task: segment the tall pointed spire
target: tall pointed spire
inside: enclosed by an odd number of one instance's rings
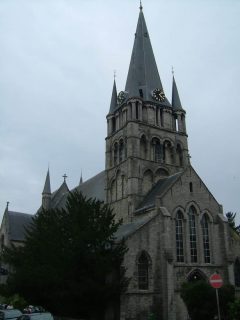
[[[140,9],[138,21],[132,53],[128,74],[125,89],[126,92],[128,92],[128,98],[135,97],[133,96],[141,97],[145,100],[150,101],[155,101],[152,96],[153,89],[159,89],[163,91],[162,85],[158,71],[157,66],[152,48],[151,43],[146,24],[142,9],[142,5],[140,1]],[[170,106],[170,105],[167,99],[161,104]]]
[[[51,194],[50,178],[49,169],[48,167],[48,169],[45,182],[44,187],[42,194]]]
[[[110,114],[114,113],[115,110],[117,106],[117,93],[116,84],[115,77],[114,75],[114,80],[112,94],[110,106],[109,113]]]
[[[182,107],[180,99],[178,92],[177,86],[175,80],[174,73],[173,75],[172,92],[172,107],[177,110],[182,109]]]

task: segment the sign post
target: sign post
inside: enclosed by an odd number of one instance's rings
[[[210,285],[214,288],[216,289],[216,296],[218,312],[218,319],[221,320],[220,310],[219,306],[219,302],[218,289],[222,287],[223,283],[223,281],[220,275],[216,273],[214,273],[209,279]]]

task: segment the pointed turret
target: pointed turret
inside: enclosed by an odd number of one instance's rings
[[[79,186],[83,183],[82,172],[81,170],[80,182],[79,180]]]
[[[43,190],[42,195],[42,207],[46,210],[50,209],[51,203],[51,190],[50,181],[50,177],[49,168],[47,172],[47,173]]]
[[[111,101],[110,105],[109,114],[113,114],[115,110],[117,107],[117,95],[116,82],[114,78],[114,80],[112,94]]]
[[[147,28],[145,20],[142,9],[142,5],[140,5],[140,10],[133,48],[132,53],[128,74],[126,84],[125,90],[128,94],[127,98],[136,97],[140,97],[145,100],[150,101],[156,102],[156,99],[153,99],[153,91],[157,88],[160,92],[164,92],[158,71]],[[161,104],[171,106],[166,98],[162,102],[161,100]]]
[[[6,206],[4,213],[7,213],[9,208],[9,201],[7,201]]]
[[[177,86],[176,84],[174,74],[173,76],[172,93],[172,107],[176,110],[182,110],[182,107],[180,99],[178,92]]]
[[[49,169],[48,169],[45,182],[44,187],[42,194],[51,194],[50,178]]]

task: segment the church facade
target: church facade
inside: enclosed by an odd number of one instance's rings
[[[217,270],[226,282],[240,287],[237,275],[239,268],[238,254],[239,250],[238,239],[233,240],[227,221],[223,214],[223,208],[217,201],[191,165],[188,147],[188,138],[185,119],[186,113],[182,106],[174,76],[173,81],[171,102],[166,98],[155,60],[142,8],[140,10],[132,53],[125,89],[118,93],[114,79],[110,109],[107,116],[106,163],[105,170],[85,182],[81,182],[74,190],[78,190],[88,197],[94,197],[107,203],[113,208],[117,219],[123,219],[123,223],[116,235],[116,240],[124,238],[129,249],[125,256],[124,263],[127,269],[126,276],[131,279],[127,291],[121,298],[120,319],[147,319],[150,314],[155,314],[158,319],[169,320],[187,320],[187,311],[180,296],[180,287],[183,282],[198,279],[208,280],[209,276]],[[8,245],[12,242],[23,242],[23,225],[29,223],[24,214],[10,211],[6,208],[1,227],[1,246]],[[50,176],[48,171],[42,196],[42,205],[45,209],[64,207],[69,190],[65,180],[58,190],[51,192]],[[12,224],[17,231],[13,237]],[[21,214],[24,218],[21,223]]]

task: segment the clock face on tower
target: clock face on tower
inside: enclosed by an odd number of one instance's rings
[[[152,96],[154,99],[155,100],[161,102],[163,102],[165,99],[165,95],[162,89],[157,88],[152,91]]]
[[[118,104],[122,104],[124,101],[126,97],[126,95],[124,91],[123,91],[119,92],[117,99],[118,103]]]

